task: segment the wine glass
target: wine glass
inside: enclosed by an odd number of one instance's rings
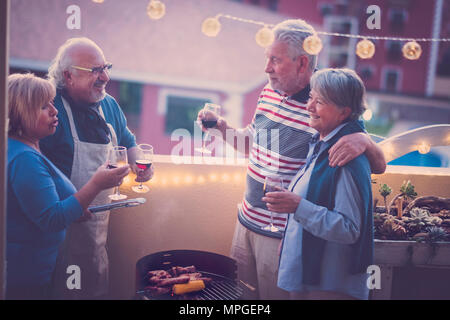
[[[136,158],[135,162],[138,168],[138,169],[143,171],[148,169],[150,168],[152,164],[154,151],[153,150],[153,146],[152,146],[148,144],[139,144],[137,147],[136,154]],[[144,185],[143,185],[141,181],[140,184],[136,186],[132,186],[132,190],[135,192],[140,193],[145,193],[149,191],[149,187]]]
[[[204,107],[202,112],[204,117],[203,116],[202,123],[203,127],[208,128],[206,129],[213,128],[217,125],[218,118],[220,114],[220,105],[215,104],[211,103],[205,103]],[[207,154],[211,154],[213,152],[205,147],[205,142],[209,136],[209,132],[207,131],[202,141],[202,147],[200,148],[195,148],[195,152],[196,151]],[[199,126],[201,126],[200,124],[199,122]]]
[[[116,168],[127,165],[128,162],[127,157],[127,148],[122,146],[115,146],[109,150],[108,159],[108,168]],[[115,200],[120,200],[125,199],[128,197],[126,195],[120,194],[120,191],[119,186],[116,187],[116,191],[114,194],[110,195],[109,196],[110,199]]]
[[[283,181],[281,177],[276,175],[266,175],[265,180],[263,188],[264,195],[269,192],[273,192],[280,191],[283,189]],[[269,225],[262,227],[263,230],[271,231],[272,232],[276,232],[280,229],[273,225],[273,214],[271,211],[270,214],[271,221]]]

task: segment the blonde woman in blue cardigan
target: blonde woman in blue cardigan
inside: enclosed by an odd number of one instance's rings
[[[55,95],[55,88],[50,82],[30,74],[13,74],[8,77],[8,98],[9,116],[7,169],[8,173],[7,220],[7,276],[6,299],[26,299],[39,300],[51,298],[50,288],[59,248],[65,237],[65,228],[78,220],[92,218],[87,207],[100,191],[117,185],[129,172],[129,166],[113,169],[107,169],[106,164],[101,166],[87,184],[77,191],[69,179],[40,152],[39,140],[54,133],[58,124],[58,112],[52,102]]]

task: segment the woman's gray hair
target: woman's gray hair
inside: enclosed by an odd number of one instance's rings
[[[318,92],[319,95],[328,103],[334,104],[339,108],[349,107],[351,110],[350,120],[357,120],[363,113],[367,107],[365,96],[366,89],[362,80],[353,70],[345,68],[339,69],[327,68],[329,69],[323,69],[314,73],[310,80],[311,88]]]
[[[310,71],[314,71],[317,65],[317,55],[312,55],[307,53],[303,48],[303,41],[308,37],[315,34],[315,30],[312,26],[301,19],[290,19],[282,22],[276,25],[273,30],[275,37],[275,41],[280,41],[284,42],[288,44],[291,57],[293,60],[299,56],[303,55],[307,56],[309,63],[309,67]]]
[[[47,78],[55,87],[60,89],[65,87],[65,83],[64,72],[68,70],[73,63],[72,57],[70,53],[71,50],[74,46],[83,45],[96,47],[101,53],[102,51],[95,42],[85,37],[80,37],[78,38],[73,38],[69,39],[61,46],[59,48],[55,57],[49,66]]]

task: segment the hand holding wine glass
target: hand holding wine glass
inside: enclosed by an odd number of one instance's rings
[[[283,181],[281,177],[277,175],[266,175],[265,180],[263,188],[264,195],[265,195],[269,192],[272,192],[279,191],[283,190]],[[280,230],[275,226],[274,225],[273,218],[273,214],[271,210],[270,212],[270,218],[271,220],[269,225],[262,227],[263,230],[271,231],[272,232],[276,232]]]
[[[220,114],[221,107],[219,105],[210,103],[206,103],[202,109],[199,114],[199,118],[201,118],[201,123],[198,123],[200,127],[207,129],[216,127]],[[207,130],[202,142],[202,148],[195,148],[195,152],[196,151],[207,154],[211,154],[212,152],[206,148],[205,143],[209,136],[209,132]]]
[[[127,148],[122,146],[117,146],[112,148],[111,148],[108,155],[108,168],[116,168],[128,165],[127,150]],[[114,195],[109,195],[109,198],[113,200],[120,200],[125,199],[128,197],[126,195],[120,194],[120,192],[119,187],[121,183],[116,187],[116,191]]]
[[[136,158],[135,162],[137,167],[139,171],[137,174],[142,173],[146,170],[150,170],[152,165],[154,152],[152,146],[148,144],[138,144],[136,152]],[[139,193],[145,193],[149,191],[149,187],[142,184],[142,180],[139,185],[131,187],[133,191]]]

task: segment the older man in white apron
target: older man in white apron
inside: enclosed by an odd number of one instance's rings
[[[55,99],[55,105],[59,112],[59,125],[54,135],[41,141],[41,148],[44,154],[69,177],[77,189],[81,188],[89,179],[101,164],[106,162],[109,148],[120,145],[127,147],[129,162],[134,165],[134,149],[136,145],[135,137],[127,128],[125,116],[115,100],[105,92],[105,87],[110,78],[108,74],[111,64],[107,63],[101,50],[95,43],[86,38],[74,38],[67,41],[59,50],[49,70],[49,78],[57,88],[57,95]],[[106,250],[109,216],[109,212],[95,213],[91,219],[72,224],[68,229],[66,239],[59,258],[55,273],[55,298],[72,299],[99,299],[108,297],[108,258]],[[67,286],[67,279],[71,276],[66,272],[70,265],[78,266],[80,271],[81,288],[74,286]],[[108,195],[112,194],[112,189],[101,192],[91,205],[110,203]],[[142,174],[138,181],[147,181],[153,173],[151,168]]]

